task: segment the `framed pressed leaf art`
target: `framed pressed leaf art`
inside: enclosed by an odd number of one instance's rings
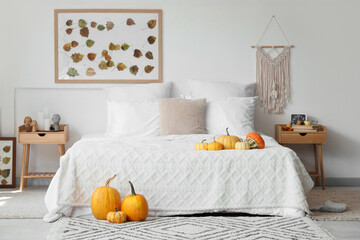
[[[162,42],[162,10],[114,9],[59,9],[54,11],[55,25],[55,83],[141,83],[162,82],[161,70],[162,70],[161,52]]]
[[[16,173],[16,138],[10,137],[0,137],[0,188],[14,188],[16,185],[16,179],[15,181]]]

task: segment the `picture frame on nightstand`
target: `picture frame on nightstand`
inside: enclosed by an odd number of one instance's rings
[[[291,123],[292,125],[296,125],[297,123],[297,121],[307,121],[307,115],[305,114],[291,114]]]

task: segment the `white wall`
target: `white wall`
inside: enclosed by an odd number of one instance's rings
[[[54,55],[53,10],[59,8],[157,8],[163,10],[163,78],[165,82],[172,81],[176,83],[174,91],[175,96],[184,90],[184,80],[190,78],[206,80],[249,82],[255,81],[255,50],[249,47],[255,43],[272,14],[276,15],[288,38],[295,47],[291,53],[291,102],[287,107],[284,114],[265,114],[261,109],[257,109],[256,120],[257,128],[269,135],[274,135],[274,123],[288,122],[291,113],[305,113],[317,119],[328,127],[328,142],[324,147],[325,172],[327,177],[342,178],[360,178],[360,153],[357,147],[360,143],[359,129],[356,122],[360,117],[359,109],[356,105],[359,101],[360,74],[359,62],[360,50],[357,46],[360,41],[359,16],[360,1],[354,0],[219,0],[184,0],[180,1],[162,0],[80,0],[76,1],[72,0],[0,0],[0,132],[1,136],[16,136],[14,114],[19,118],[28,113],[33,115],[45,106],[50,106],[52,113],[62,111],[63,119],[71,124],[72,142],[78,139],[83,132],[91,129],[83,129],[81,123],[84,114],[76,108],[79,98],[77,94],[85,98],[95,91],[77,88],[99,88],[105,85],[91,84],[54,84]],[[32,153],[32,169],[37,170],[55,170],[58,165],[57,159],[52,157],[56,148],[49,147],[40,157],[38,150],[42,147],[37,146]],[[305,164],[311,167],[312,155],[306,153],[311,147],[296,147]],[[271,29],[269,35],[264,39],[264,43],[277,43],[284,40]],[[24,88],[55,88],[51,90],[22,89]],[[92,111],[94,106],[90,103],[84,111]],[[18,175],[20,171],[20,156],[18,156]],[[44,158],[53,159],[44,164]],[[99,108],[102,103],[94,103]],[[58,97],[66,98],[54,101]]]

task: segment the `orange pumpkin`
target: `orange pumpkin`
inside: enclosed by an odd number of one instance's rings
[[[114,188],[110,187],[109,186],[110,181],[116,177],[116,175],[112,176],[114,177],[108,179],[105,184],[105,186],[99,187],[93,192],[91,200],[91,209],[93,214],[96,219],[101,220],[105,220],[107,216],[108,213],[112,211],[115,207],[119,209],[120,209],[121,204],[120,206],[121,201],[119,192]]]
[[[235,146],[236,142],[242,142],[242,141],[239,137],[235,136],[231,136],[229,133],[228,128],[226,128],[227,135],[221,136],[215,141],[221,143],[224,147],[224,149],[235,149]]]
[[[132,183],[129,181],[131,188],[131,195],[126,196],[123,200],[121,205],[121,209],[126,215],[129,221],[141,221],[145,220],[148,214],[148,205],[147,201],[144,196],[140,194],[136,194]]]
[[[120,211],[119,212],[115,206],[115,212],[110,212],[108,213],[106,218],[109,222],[114,223],[124,223],[126,220],[126,214],[124,212]]]
[[[261,149],[265,148],[265,143],[263,139],[259,134],[255,132],[250,132],[252,133],[247,134],[246,139],[245,141],[249,142],[251,150],[252,149],[257,148]]]
[[[214,141],[208,144],[208,150],[213,151],[218,151],[223,149],[223,145],[220,143],[215,141],[215,137],[214,136]]]
[[[208,145],[209,144],[205,142],[206,140],[205,138],[201,143],[197,143],[195,146],[195,150],[207,150]]]

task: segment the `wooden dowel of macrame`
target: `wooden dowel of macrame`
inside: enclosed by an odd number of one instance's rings
[[[280,45],[278,46],[261,46],[261,48],[283,48],[288,46]],[[251,48],[256,48],[256,46],[251,46]],[[294,46],[292,45],[289,47],[294,48]]]

